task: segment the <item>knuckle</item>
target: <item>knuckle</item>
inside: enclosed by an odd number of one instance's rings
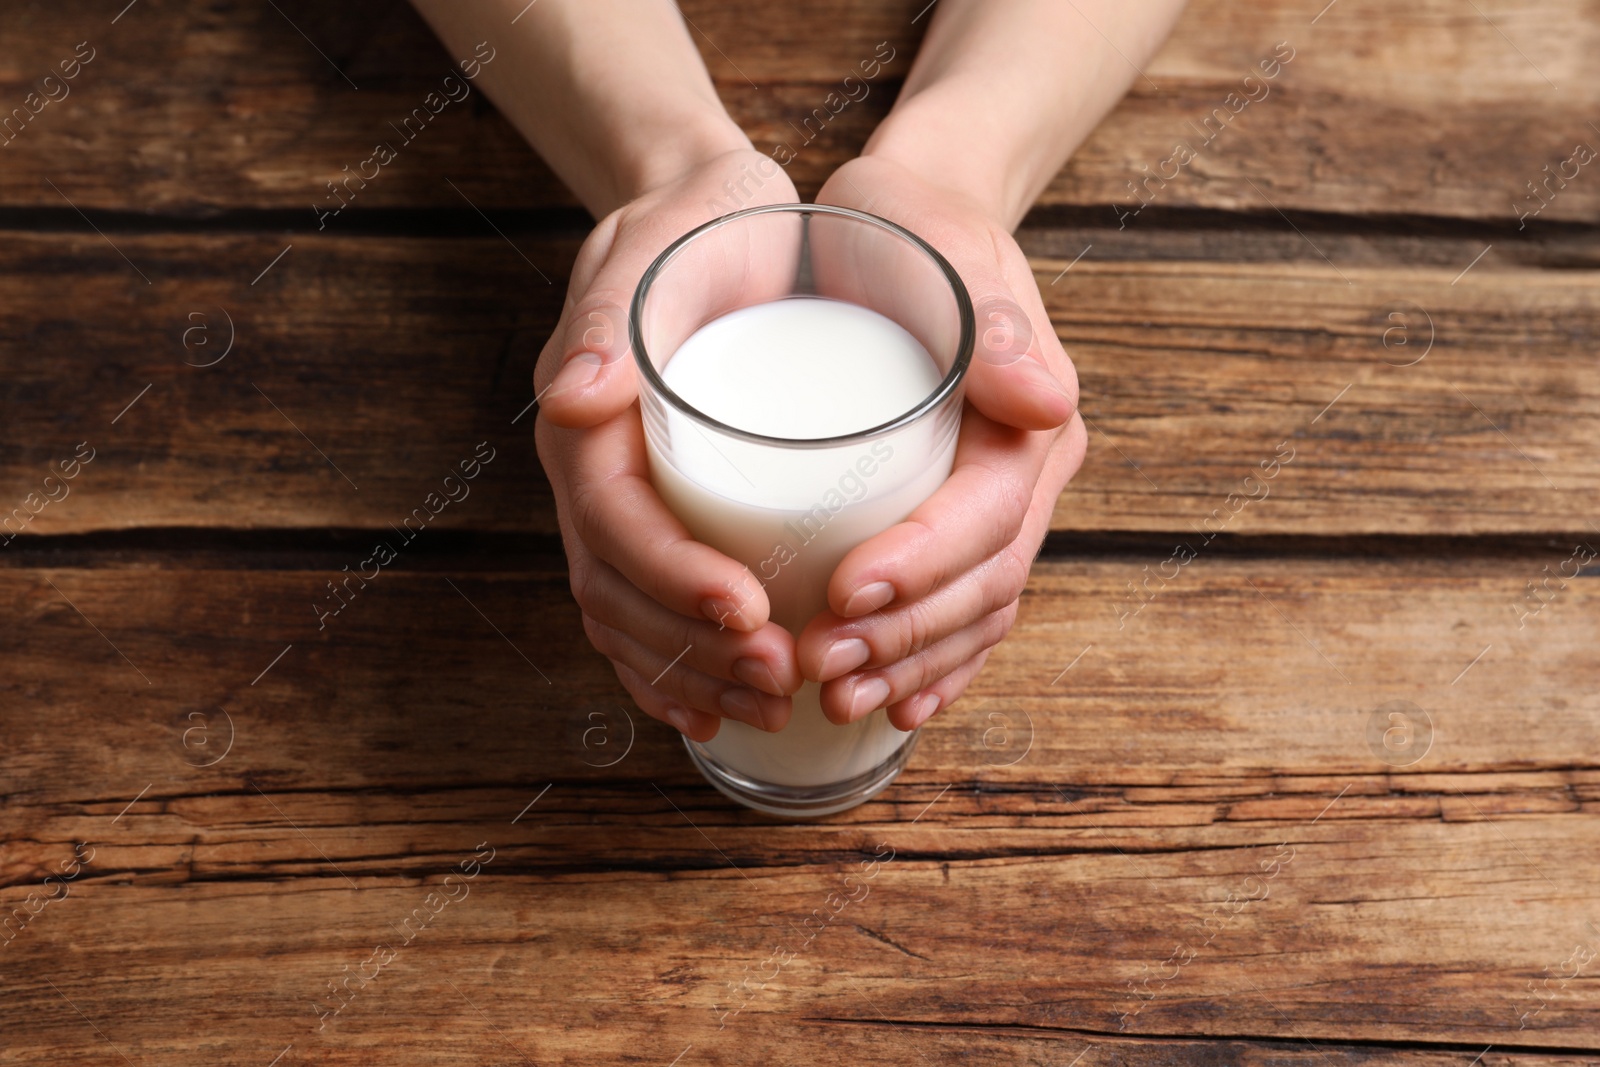
[[[1081,417],[1075,413],[1073,419],[1069,422],[1066,433],[1069,446],[1077,461],[1072,464],[1069,475],[1076,472],[1088,447],[1088,441],[1087,428]]]
[[[556,456],[557,444],[556,436],[557,429],[540,410],[535,415],[535,442],[536,452],[542,464],[548,471]],[[536,379],[536,392],[540,384]]]
[[[617,679],[643,708],[644,702],[639,699],[641,694],[636,672],[618,660],[612,659],[611,664]]]
[[[582,616],[584,632],[593,647],[615,663],[620,663],[619,647],[614,638],[614,631],[596,620],[586,612]]]
[[[947,672],[940,670],[938,651],[936,645],[911,650],[887,672],[893,691],[907,695],[930,685]]]
[[[1002,598],[1002,603],[1014,603],[1024,590],[1031,574],[1031,560],[1024,558],[1014,542],[997,554],[996,560]]]
[[[611,253],[621,221],[625,216],[626,206],[613,212],[601,219],[582,244],[569,276],[568,303],[582,297]]]
[[[1015,601],[990,615],[985,622],[985,648],[991,648],[997,645],[1007,636],[1014,625],[1019,611],[1019,605]]]
[[[572,523],[580,538],[587,541],[589,532],[597,528],[597,524],[603,517],[602,484],[584,480],[574,486],[571,495]]]
[[[635,671],[618,661],[613,660],[612,665],[618,679],[633,699],[635,704],[648,715],[664,721],[665,701],[659,694],[655,693]]]
[[[1032,501],[1033,486],[1021,478],[1009,473],[997,473],[992,486],[1000,512],[1010,524],[1013,534],[1019,530]]]
[[[902,625],[897,628],[901,646],[898,650],[903,658],[921,654],[937,637],[937,610],[935,605],[929,603],[927,597],[907,605],[902,616]]]
[[[616,356],[627,349],[629,338],[626,307],[630,298],[611,288],[591,289],[567,316],[556,336],[562,338],[562,348],[557,354],[559,363],[581,351],[595,351],[604,356]]]
[[[910,531],[910,536],[906,538],[902,551],[906,559],[933,559],[934,563],[913,563],[909,569],[913,591],[918,581],[925,590],[930,591],[937,588],[952,576],[949,564],[935,549],[947,538],[936,526],[919,517],[913,516],[904,520],[902,526]]]
[[[721,691],[697,672],[686,668],[681,662],[659,679],[652,688],[693,709],[705,711],[720,716],[718,700]],[[669,657],[663,656],[661,662],[664,667]]]
[[[1072,359],[1062,349],[1062,358],[1052,368],[1063,388],[1076,404],[1080,391],[1080,385],[1075,365]]]
[[[585,562],[580,562],[574,557],[569,565],[569,588],[574,600],[584,613],[586,623],[590,621],[590,616],[596,609],[601,599],[598,584],[597,568]]]
[[[902,528],[910,532],[910,536],[906,537],[904,542],[906,550],[913,549],[921,550],[939,543],[942,535],[938,529],[923,518],[913,515],[903,520]]]
[[[914,666],[915,688],[919,690],[929,687],[950,673],[951,667],[941,662],[941,658],[932,650],[924,650],[916,655],[913,660]]]

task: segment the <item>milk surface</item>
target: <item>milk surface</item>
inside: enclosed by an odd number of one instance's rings
[[[930,355],[912,335],[886,316],[854,304],[818,297],[794,297],[737,310],[705,324],[680,347],[661,374],[672,390],[702,413],[735,428],[774,437],[812,440],[854,433],[891,421],[917,405],[936,388],[942,376]]]
[[[903,520],[942,484],[951,469],[956,438],[931,419],[873,440],[844,446],[776,449],[718,435],[668,406],[663,413],[668,448],[662,451],[647,433],[653,479],[659,493],[697,539],[744,563],[767,590],[774,621],[796,635],[827,605],[827,582],[845,554],[857,544]],[[738,310],[706,324],[684,342],[660,372],[667,385],[691,406],[734,428],[767,436],[811,440],[855,433],[891,421],[920,404],[939,384],[943,373],[923,346],[897,323],[869,309],[827,298],[794,297]],[[788,786],[824,785],[865,773],[888,759],[908,738],[879,710],[845,727],[826,721],[818,701],[818,686],[808,681],[794,698],[793,716],[785,729],[774,735],[728,719],[705,749],[720,762],[755,779]]]

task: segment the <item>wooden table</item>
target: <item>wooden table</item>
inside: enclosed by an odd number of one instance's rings
[[[0,1059],[7,1063],[239,1064],[1266,1063],[1595,1063],[1600,1042],[1600,570],[1599,173],[1587,166],[1536,201],[1527,187],[1600,139],[1600,2],[1196,0],[1170,43],[1032,213],[1019,236],[1082,381],[1091,455],[1060,504],[1014,631],[964,698],[927,727],[909,771],[874,803],[813,825],[779,825],[728,804],[693,772],[674,734],[636,711],[581,632],[533,445],[530,374],[588,219],[479,94],[441,112],[335,217],[327,188],[439,85],[452,60],[400,2],[28,0],[0,12],[0,103],[7,112],[74,54],[91,57],[0,149],[0,510],[27,527],[0,550],[0,915]],[[684,6],[726,103],[762,148],[799,141],[794,126],[884,41],[897,57],[789,166],[807,196],[883,115],[916,47],[925,0],[814,0],[787,7],[694,0]],[[314,605],[465,458],[493,454],[470,489],[320,629]],[[1126,183],[1158,169],[1283,41],[1294,56],[1142,209]]]

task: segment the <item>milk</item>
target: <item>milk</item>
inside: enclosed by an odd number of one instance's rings
[[[772,605],[772,620],[796,635],[827,605],[828,580],[849,549],[904,519],[940,486],[951,470],[956,437],[954,417],[928,419],[871,440],[821,448],[776,447],[721,435],[667,405],[651,405],[644,416],[658,421],[647,436],[653,480],[659,493],[695,538],[744,563],[764,587]],[[731,427],[767,436],[806,440],[852,434],[892,421],[915,407],[937,388],[943,374],[925,348],[897,323],[865,307],[823,298],[795,297],[736,310],[701,327],[680,346],[660,372],[667,385],[692,407]],[[820,708],[817,683],[807,682],[795,696],[790,723],[775,735],[727,718],[703,749],[723,765],[752,779],[785,786],[818,786],[850,779],[885,763],[908,739],[880,709],[845,727],[827,721]],[[731,592],[735,600],[745,600],[753,590]]]

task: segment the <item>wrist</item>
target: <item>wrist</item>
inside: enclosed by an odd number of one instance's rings
[[[1026,137],[1015,134],[984,108],[973,109],[968,101],[983,99],[980,89],[943,81],[908,98],[902,98],[873,134],[861,154],[886,160],[903,167],[930,184],[963,197],[1008,231],[1014,230],[1037,193],[1034,162]]]
[[[647,130],[641,130],[639,137],[630,139],[639,146],[637,151],[626,153],[617,161],[613,207],[620,206],[656,189],[678,180],[708,162],[735,151],[751,149],[753,145],[737,124],[719,108],[682,120],[664,121],[658,116],[652,116]],[[673,130],[671,136],[661,136],[661,129]]]

